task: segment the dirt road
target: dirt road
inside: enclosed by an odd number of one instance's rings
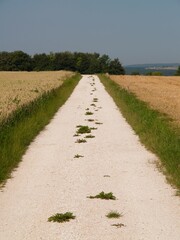
[[[84,76],[65,105],[60,109],[52,121],[30,146],[19,167],[0,194],[0,240],[110,240],[180,240],[180,199],[174,196],[174,191],[166,184],[164,176],[156,170],[154,162],[157,158],[145,149],[139,142],[137,137],[121,115],[111,98],[107,93],[97,77]],[[87,138],[87,143],[76,143],[77,139],[84,139],[85,135],[73,137],[77,130],[77,125],[86,125],[97,128],[90,133],[96,138]],[[47,221],[49,217],[57,213],[63,213],[68,211],[72,212],[77,218],[67,223],[53,223]],[[101,192],[112,192],[117,199],[113,200],[90,199],[86,196],[95,195]],[[106,214],[112,210],[117,211],[123,215],[120,219],[107,219]],[[73,158],[78,154],[85,157],[79,158]],[[94,115],[84,115],[91,111]],[[111,226],[117,223],[119,227]],[[86,121],[92,119],[96,121]]]

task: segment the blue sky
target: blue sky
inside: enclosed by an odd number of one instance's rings
[[[113,58],[118,57],[122,64],[155,63],[180,63],[180,0],[85,0],[0,0],[0,51],[7,51],[22,50],[30,54],[46,52],[44,53],[66,51],[98,52],[102,54],[107,54]]]

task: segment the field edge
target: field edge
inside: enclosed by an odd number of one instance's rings
[[[165,175],[169,183],[178,189],[176,194],[180,194],[180,141],[179,134],[180,130],[179,128],[175,129],[172,125],[169,118],[164,115],[156,110],[151,109],[148,104],[138,99],[134,94],[129,92],[121,87],[107,76],[105,75],[98,75],[107,92],[109,93],[127,121],[139,137],[142,144],[144,144],[146,148],[156,154],[160,161],[160,168]]]
[[[28,104],[23,106],[12,114],[8,119],[0,124],[0,147],[0,186],[3,186],[9,177],[10,179],[11,173],[14,169],[18,167],[19,162],[21,161],[22,157],[30,144],[33,140],[44,128],[50,121],[60,107],[64,104],[71,94],[81,78],[81,75],[77,73],[73,76],[65,80],[61,86],[46,93],[41,96]]]

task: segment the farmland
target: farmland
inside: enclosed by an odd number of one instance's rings
[[[174,196],[175,192],[164,180],[163,175],[157,171],[154,163],[157,157],[145,148],[120,113],[112,99],[105,90],[104,86],[100,82],[97,76],[83,76],[76,87],[64,106],[59,110],[59,103],[55,117],[51,116],[49,124],[33,141],[24,155],[21,164],[12,174],[12,178],[8,180],[2,192],[0,190],[0,233],[1,239],[10,240],[20,240],[45,239],[82,240],[99,239],[108,240],[131,239],[135,240],[144,239],[153,240],[157,239],[164,240],[170,239],[179,240],[180,232],[180,217],[179,199]],[[129,102],[127,110],[130,114],[130,119],[136,117],[138,123],[147,124],[149,119],[152,123],[151,128],[143,125],[143,131],[147,129],[154,133],[152,127],[156,125],[159,132],[162,121],[157,125],[158,121],[157,116],[153,111],[145,108],[146,106],[136,99],[114,82],[102,74],[101,79],[105,84],[107,90],[113,90],[112,85],[115,86],[115,95],[121,104]],[[48,98],[40,111],[41,104],[38,105],[37,110],[40,114],[33,111],[31,115],[32,119],[31,124],[27,124],[29,120],[29,116],[22,119],[19,127],[20,131],[24,128],[26,133],[31,132],[32,124],[41,123],[44,119],[44,113],[48,112],[48,108],[52,109],[53,98]],[[9,142],[10,137],[5,145],[10,147],[7,152],[8,160],[13,161],[15,153],[11,149],[20,139],[16,127],[14,141]],[[57,95],[58,100],[72,86],[68,84],[66,88]],[[60,90],[68,81],[67,80],[60,86]],[[107,89],[107,84],[113,84]],[[13,152],[9,158],[9,151]],[[21,140],[24,145],[24,136]],[[75,82],[74,76],[71,84]],[[167,148],[164,144],[163,151]],[[171,145],[170,140],[167,145]],[[177,155],[177,165],[179,159]],[[158,143],[161,147],[159,138]]]
[[[80,79],[80,75],[69,72],[56,72],[58,73],[51,72],[47,73],[43,72],[44,73],[35,73],[31,74],[27,73],[17,73],[17,79],[13,78],[16,74],[6,73],[9,75],[9,79],[3,80],[1,82],[3,87],[3,91],[0,96],[5,98],[0,98],[3,108],[3,114],[1,118],[0,127],[0,184],[9,177],[12,170],[16,168],[27,148],[34,138],[49,122],[57,111],[67,100]],[[9,99],[6,97],[9,96]]]
[[[50,72],[0,72],[0,120],[5,119],[14,111],[23,105],[25,105],[34,100],[44,93],[58,87],[62,84],[64,79],[73,75],[73,72],[62,71]]]
[[[180,127],[180,77],[162,77],[150,76],[152,77],[146,76],[114,76],[115,75],[111,76],[112,81],[113,80],[120,85],[120,86],[133,93],[141,100],[147,102],[152,108],[161,112],[168,115],[173,121],[175,123],[179,125]]]

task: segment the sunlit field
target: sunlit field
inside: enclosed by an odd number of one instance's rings
[[[5,119],[14,111],[23,105],[25,105],[32,101],[44,93],[58,87],[62,84],[64,79],[73,75],[73,72],[63,71],[56,71],[50,72],[0,72],[0,120]]]

